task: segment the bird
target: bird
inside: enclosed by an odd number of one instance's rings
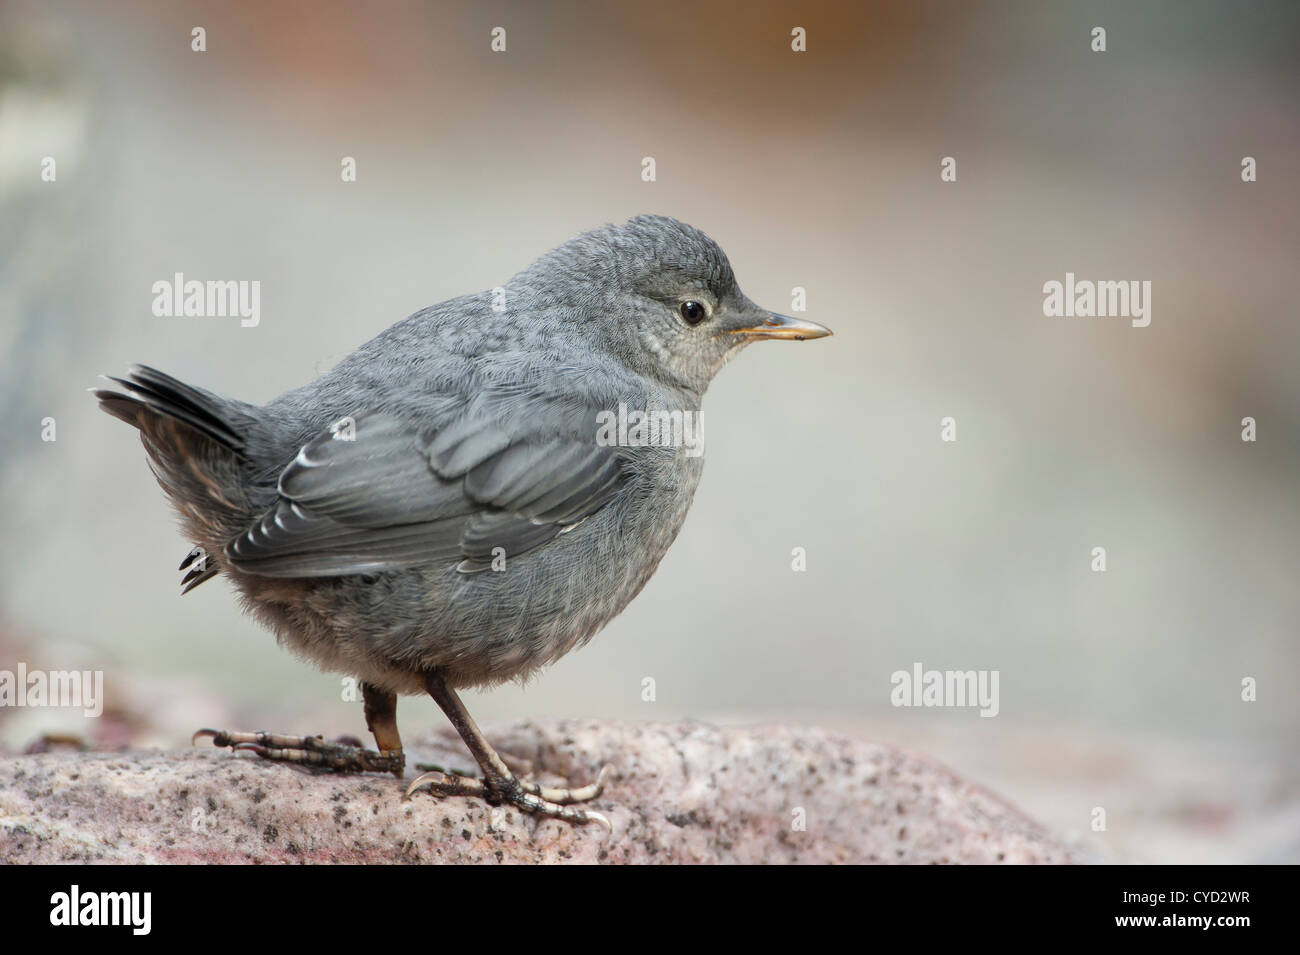
[[[440,706],[478,764],[481,777],[433,770],[417,777],[405,791],[472,797],[577,824],[609,821],[587,805],[602,793],[609,767],[583,788],[545,787],[514,773],[478,728],[456,691],[524,680],[594,636],[643,589],[683,525],[701,476],[704,454],[680,422],[696,424],[707,386],[726,363],[755,340],[810,340],[832,334],[821,324],[764,310],[742,294],[726,254],[706,233],[671,217],[644,215],[582,233],[544,254],[500,287],[423,308],[377,335],[320,377],[261,406],[227,398],[140,364],[92,391],[104,411],[138,429],[150,467],[194,544],[182,563],[182,594],[222,574],[241,595],[243,606],[291,651],[324,670],[357,678],[376,750],[310,736],[200,729],[215,745],[331,770],[404,774],[405,758],[396,720],[397,696],[427,694]]]

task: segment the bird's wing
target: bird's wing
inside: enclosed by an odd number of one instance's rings
[[[434,434],[424,434],[403,420],[385,413],[351,417],[307,443],[279,478],[279,500],[250,529],[227,545],[226,560],[243,572],[270,577],[320,577],[377,572],[439,561],[457,561],[462,572],[473,572],[490,566],[496,547],[512,557],[547,543],[606,504],[626,479],[618,449],[594,444],[594,426],[588,439],[558,430],[534,429],[532,436],[513,436],[485,417],[461,420]]]

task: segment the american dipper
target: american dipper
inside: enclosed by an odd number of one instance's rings
[[[200,730],[220,745],[337,770],[404,772],[404,758],[395,715],[397,694],[429,693],[450,719],[481,768],[482,779],[438,772],[422,774],[407,790],[474,796],[578,823],[607,819],[573,804],[598,797],[606,774],[579,790],[544,787],[516,776],[486,741],[455,691],[524,677],[593,637],[643,588],[683,524],[703,468],[694,426],[709,380],[738,350],[758,339],[809,339],[832,334],[821,325],[764,311],[742,295],[723,250],[701,231],[671,218],[645,215],[582,234],[547,253],[498,289],[429,306],[380,333],[323,376],[260,407],[219,396],[141,365],[115,381],[123,390],[94,390],[104,410],[139,429],[152,469],[197,544],[181,564],[183,593],[223,572],[242,593],[244,605],[299,656],[361,681],[365,715],[379,752],[309,737]]]

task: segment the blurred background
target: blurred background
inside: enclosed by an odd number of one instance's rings
[[[67,711],[0,709],[0,745],[15,753],[50,731],[79,734],[99,744],[182,745],[200,724],[318,733],[364,732],[360,704],[341,702],[339,679],[294,659],[245,616],[222,579],[179,598],[177,565],[188,550],[132,431],[98,411],[85,389],[139,361],[215,391],[260,403],[319,374],[384,327],[431,302],[494,286],[573,233],[646,211],[676,216],[705,230],[725,248],[749,297],[788,312],[794,286],[807,288],[808,317],[836,330],[828,342],[754,345],[715,380],[704,409],[709,462],[687,526],[644,593],[597,638],[529,683],[466,696],[479,722],[566,714],[632,720],[807,721],[924,752],[999,792],[1050,827],[1112,861],[1296,862],[1300,857],[1300,649],[1300,325],[1294,285],[1300,250],[1300,9],[1290,3],[1007,3],[733,4],[197,2],[109,4],[0,1],[0,489],[0,668],[103,668],[113,723]],[[1000,670],[1001,714],[890,706],[891,673],[924,667]],[[185,277],[261,281],[261,321],[154,317],[152,284]],[[1078,278],[1152,281],[1151,320],[1044,317],[1042,285]],[[444,724],[431,700],[400,704],[405,734]],[[1241,181],[1242,156],[1257,158],[1258,182]],[[807,29],[807,53],[790,51],[792,27]],[[957,182],[940,182],[942,157],[957,159]],[[357,182],[341,182],[342,157],[356,157]],[[957,419],[957,442],[939,440],[943,417]],[[1258,420],[1258,441],[1240,440],[1244,416]],[[1091,51],[1092,27],[1107,29],[1107,51]],[[792,548],[806,548],[807,572],[791,571]],[[1108,810],[1107,832],[1089,829],[1096,806]],[[191,51],[192,28],[205,28],[207,52]],[[1241,701],[1245,677],[1258,680],[1258,701]],[[495,26],[506,28],[506,52],[489,49]],[[1096,546],[1107,548],[1107,572],[1090,569]],[[45,156],[57,159],[57,181],[40,178]],[[645,156],[656,158],[657,181],[641,181]],[[41,441],[45,417],[56,419],[57,441]]]

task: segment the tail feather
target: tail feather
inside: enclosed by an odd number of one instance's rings
[[[245,448],[244,432],[253,421],[228,402],[204,390],[184,383],[153,368],[139,365],[131,367],[126,378],[110,377],[112,381],[126,389],[127,394],[98,388],[94,392],[105,411],[138,428],[143,424],[140,414],[141,408],[185,424],[229,450],[242,456]]]
[[[151,367],[134,365],[124,378],[109,378],[124,390],[92,389],[103,410],[139,430],[158,483],[171,498],[193,536],[214,552],[250,520],[245,454],[247,433],[257,424],[256,409],[183,383]],[[180,569],[189,571],[181,582],[185,593],[217,574],[221,565],[202,547],[195,548]]]
[[[92,394],[99,400],[101,409],[122,421],[138,429],[140,427],[139,410],[143,407],[141,403],[135,399],[106,389],[91,389]]]

